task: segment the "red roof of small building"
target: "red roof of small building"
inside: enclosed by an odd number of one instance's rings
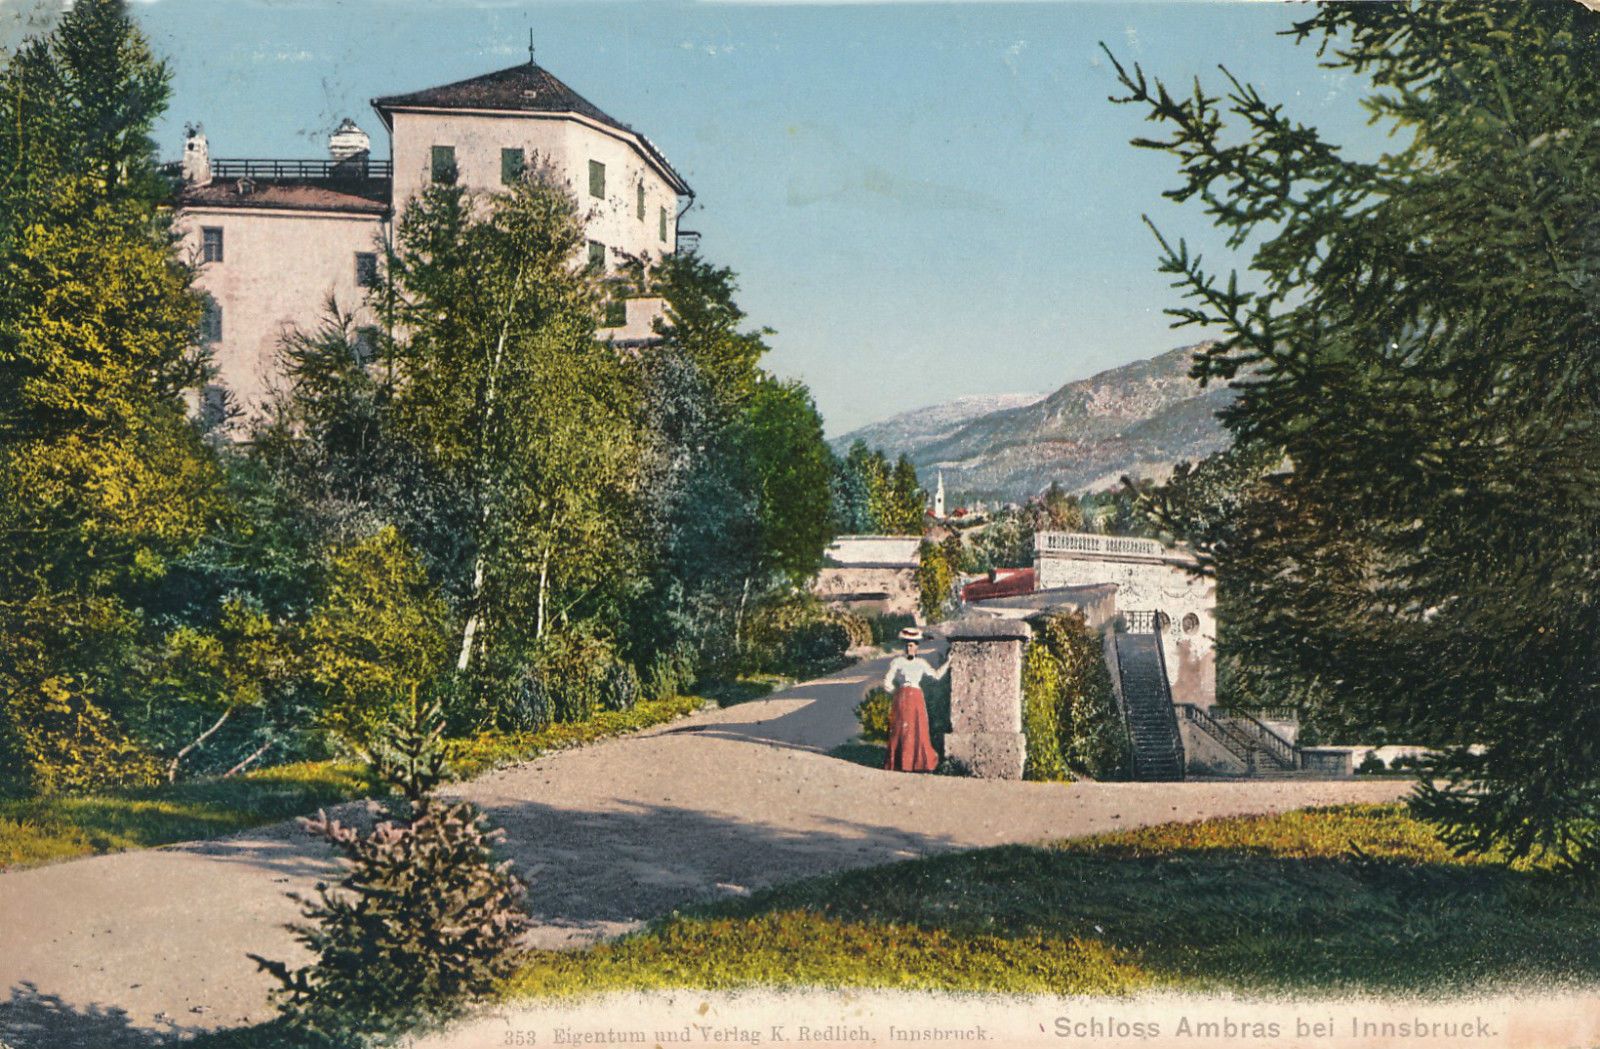
[[[1032,594],[1036,588],[1036,576],[1034,568],[996,569],[988,579],[981,579],[968,584],[962,589],[963,601],[972,602]]]

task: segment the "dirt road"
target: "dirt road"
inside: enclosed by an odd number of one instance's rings
[[[827,752],[856,733],[853,709],[869,679],[883,672],[881,662],[860,665],[762,700],[700,714],[641,734],[553,755],[458,786],[454,792],[481,804],[508,833],[507,850],[530,881],[539,945],[576,945],[625,930],[684,903],[819,873],[956,849],[1075,836],[1116,828],[1343,802],[1392,800],[1409,788],[1401,781],[1285,781],[1166,784],[1036,784],[888,773],[830,757]],[[10,989],[10,1001],[0,1004],[0,1042],[18,1047],[161,1045],[181,1032],[254,1022],[271,1016],[267,981],[245,956],[247,951],[290,961],[301,956],[283,925],[298,914],[286,891],[308,892],[337,874],[329,853],[290,823],[222,839],[87,859],[0,875],[0,984]]]

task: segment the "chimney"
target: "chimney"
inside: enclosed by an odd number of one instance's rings
[[[346,117],[329,139],[329,148],[332,159],[337,163],[343,163],[349,161],[360,163],[365,161],[370,152],[370,137],[351,119]]]
[[[188,124],[185,130],[185,143],[181,169],[183,183],[194,186],[205,186],[212,182],[212,173],[209,155],[208,142],[203,130],[203,126],[198,124]]]

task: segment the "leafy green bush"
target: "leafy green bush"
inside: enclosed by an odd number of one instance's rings
[[[828,609],[828,618],[840,624],[848,635],[851,647],[870,647],[875,643],[874,634],[871,623],[863,616],[845,609]]]
[[[513,680],[503,705],[499,722],[509,731],[530,732],[552,722],[571,723],[587,720],[601,709],[624,709],[638,698],[637,675],[619,668],[624,665],[609,640],[587,630],[581,628],[545,635]]]
[[[450,645],[446,633],[449,610],[430,585],[419,555],[394,527],[388,525],[367,538],[338,546],[329,553],[325,583],[303,633],[308,674],[323,690],[327,700],[322,719],[334,735],[356,748],[374,740],[408,700],[414,686],[427,682],[447,666]]]
[[[897,641],[900,630],[915,624],[915,617],[908,613],[873,613],[864,617],[871,631],[872,643],[880,645]]]
[[[638,673],[631,664],[619,659],[614,661],[607,669],[603,680],[602,703],[604,709],[610,711],[624,711],[632,709],[639,701],[641,694],[641,683]]]
[[[1059,664],[1045,645],[1036,643],[1028,645],[1023,668],[1023,729],[1026,745],[1024,779],[1039,781],[1063,781],[1072,779],[1066,765],[1060,719],[1062,684]]]
[[[1131,743],[1123,717],[1115,701],[1099,635],[1088,626],[1081,612],[1048,616],[1038,625],[1025,666],[1024,697],[1025,715],[1035,723],[1028,742],[1030,761],[1039,778],[1059,778],[1063,775],[1081,775],[1096,779],[1124,779],[1131,771]],[[1051,736],[1049,698],[1053,694],[1054,739],[1061,764],[1049,756],[1046,742]]]
[[[871,627],[863,618],[854,614],[828,608],[815,599],[808,596],[779,601],[757,610],[751,617],[747,636],[751,670],[797,676],[808,676],[834,669],[846,663],[846,653],[852,647],[871,644]]]
[[[870,741],[882,741],[887,739],[889,729],[892,697],[880,684],[869,689],[862,700],[855,709],[863,738]]]
[[[666,699],[682,695],[694,688],[697,683],[699,667],[695,649],[688,643],[681,642],[671,648],[658,651],[652,659],[644,677],[643,691],[650,699]]]
[[[75,676],[55,675],[8,690],[0,674],[0,690],[5,690],[0,720],[0,794],[47,796],[151,785],[162,777],[157,758],[131,738],[98,703],[93,688]]]
[[[1355,770],[1358,774],[1366,774],[1377,773],[1386,771],[1388,767],[1381,757],[1377,755],[1376,751],[1368,751]]]

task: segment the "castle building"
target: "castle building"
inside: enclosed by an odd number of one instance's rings
[[[527,63],[459,82],[373,100],[372,107],[390,134],[390,159],[373,159],[368,135],[347,118],[330,138],[327,159],[213,159],[204,131],[192,126],[187,135],[176,202],[180,249],[197,267],[196,285],[210,297],[200,337],[209,345],[217,372],[214,384],[198,394],[198,410],[220,406],[225,392],[247,414],[269,400],[279,380],[279,345],[288,330],[314,331],[323,319],[329,299],[362,320],[365,289],[376,281],[385,247],[392,242],[395,217],[431,183],[453,182],[475,191],[499,191],[539,163],[565,181],[578,201],[588,243],[573,264],[612,273],[625,256],[657,260],[697,237],[677,225],[694,194],[648,138],[602,111],[533,61]],[[660,299],[632,297],[612,301],[600,321],[600,337],[624,345],[647,344],[663,308]]]

